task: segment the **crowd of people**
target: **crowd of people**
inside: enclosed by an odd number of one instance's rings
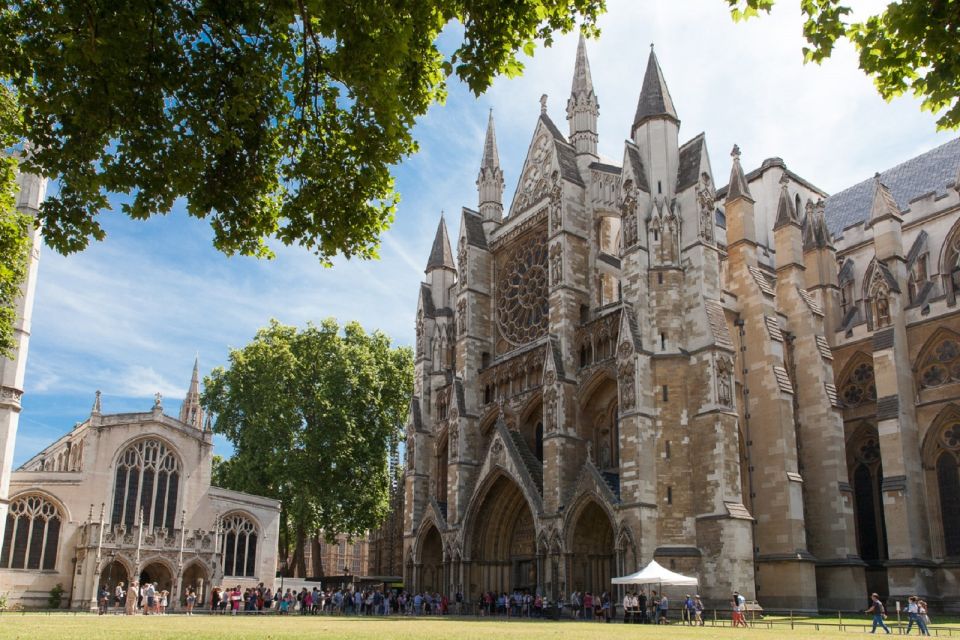
[[[156,583],[145,582],[141,584],[135,580],[125,587],[124,582],[119,582],[111,594],[105,585],[101,585],[98,595],[98,614],[103,615],[108,613],[112,605],[117,612],[121,611],[128,615],[142,614],[147,615],[165,615],[168,607],[170,595],[169,591],[159,589]],[[188,606],[187,612],[192,613],[192,606]],[[187,600],[189,605],[189,593]]]

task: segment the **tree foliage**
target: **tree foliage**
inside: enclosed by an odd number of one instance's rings
[[[28,168],[59,181],[60,191],[46,200],[41,213],[46,242],[64,254],[105,236],[98,214],[109,207],[109,195],[121,194],[121,211],[136,220],[167,213],[181,199],[190,215],[211,220],[217,248],[229,254],[270,255],[266,239],[302,245],[327,262],[335,255],[375,256],[380,234],[392,220],[398,198],[389,169],[418,148],[411,134],[417,117],[445,97],[447,77],[456,73],[476,94],[487,88],[496,74],[521,72],[518,51],[532,52],[536,42],[550,43],[554,31],[570,32],[580,20],[592,32],[605,0],[527,0],[507,3],[488,0],[282,0],[191,0],[104,2],[81,0],[0,0],[0,78],[14,89],[24,113],[24,137],[36,147]],[[437,38],[450,23],[461,23],[443,35],[461,35],[452,55],[441,52]]]
[[[30,244],[28,232],[30,223],[29,217],[16,211],[16,183],[17,157],[0,152],[0,257],[0,343],[0,357],[9,356],[15,344],[13,330],[16,312],[16,304],[28,267],[27,261]],[[8,88],[0,84],[0,150],[11,147],[17,140],[20,118],[14,96]]]
[[[293,564],[301,577],[305,574],[303,543],[316,533],[358,535],[376,526],[386,516],[389,483],[387,457],[389,444],[406,417],[413,376],[412,352],[407,348],[392,348],[388,337],[378,332],[367,334],[358,323],[348,323],[341,329],[332,318],[301,330],[274,322],[258,332],[251,344],[230,352],[228,368],[217,368],[206,378],[202,401],[206,409],[215,413],[214,431],[226,437],[235,449],[232,457],[215,465],[215,479],[230,488],[282,500],[281,554],[286,558],[293,541]]]
[[[809,45],[803,49],[805,60],[819,63],[831,55],[837,40],[847,37],[858,50],[860,68],[872,78],[881,96],[888,100],[909,92],[920,98],[924,110],[941,114],[937,122],[939,129],[954,129],[960,127],[960,3],[955,0],[898,0],[887,5],[884,10],[861,21],[850,23],[851,8],[841,0],[800,0],[800,7],[805,19],[803,27],[804,36]],[[746,19],[771,10],[775,0],[726,0],[735,19]]]

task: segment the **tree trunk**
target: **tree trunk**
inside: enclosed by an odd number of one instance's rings
[[[321,577],[325,575],[324,573],[322,553],[322,548],[319,531],[311,537],[311,563],[312,577]]]
[[[306,565],[304,552],[306,535],[304,526],[299,521],[296,525],[295,536],[295,549],[291,563],[293,571],[293,577],[302,578],[306,578]]]

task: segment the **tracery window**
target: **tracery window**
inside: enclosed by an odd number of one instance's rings
[[[161,441],[154,439],[144,439],[130,445],[118,459],[115,480],[114,498],[111,521],[115,524],[122,524],[131,528],[137,521],[139,510],[143,512],[143,525],[149,528],[162,527],[173,530],[175,523],[181,465],[178,455]]]
[[[17,498],[10,502],[0,559],[0,569],[26,569],[55,570],[62,517],[57,507],[41,496],[30,495]]]
[[[858,550],[862,560],[875,561],[887,559],[885,519],[881,495],[881,488],[883,476],[880,445],[876,429],[871,427],[848,445],[848,458],[850,466],[850,478],[854,494],[854,505]]]
[[[939,504],[943,530],[944,552],[947,557],[960,556],[960,466],[957,461],[960,454],[960,421],[954,420],[945,424],[941,429],[937,443],[940,453],[936,460],[936,475],[939,497]]]
[[[547,262],[548,252],[545,230],[533,235],[516,247],[499,270],[497,289],[497,324],[503,337],[513,345],[523,345],[546,334],[549,319],[548,280]]]
[[[960,346],[954,336],[948,335],[941,338],[931,349],[927,349],[919,367],[919,380],[921,388],[928,388],[937,387],[952,382],[960,382]]]
[[[854,408],[871,402],[875,402],[877,398],[873,364],[865,361],[856,365],[843,381],[841,387],[841,397],[844,404],[847,408]]]
[[[256,559],[258,536],[256,525],[248,518],[242,514],[231,514],[223,518],[221,525],[222,531],[222,550],[225,576],[244,577],[254,577],[256,573]]]

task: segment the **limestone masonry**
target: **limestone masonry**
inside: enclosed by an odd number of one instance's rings
[[[504,186],[491,113],[478,180],[478,208],[463,208],[454,244],[441,218],[420,291],[416,317],[416,377],[407,430],[402,526],[402,570],[407,588],[455,592],[474,602],[484,590],[536,589],[554,600],[575,590],[608,591],[612,576],[633,572],[651,560],[700,578],[700,592],[709,604],[725,604],[734,588],[771,609],[862,609],[870,590],[898,597],[918,593],[942,607],[960,609],[960,315],[960,140],[956,140],[830,197],[774,158],[745,174],[736,146],[728,186],[717,188],[703,133],[680,144],[680,119],[652,50],[620,165],[603,162],[597,154],[599,106],[581,39],[566,113],[570,135],[562,133],[542,107],[508,215],[504,211]]]

